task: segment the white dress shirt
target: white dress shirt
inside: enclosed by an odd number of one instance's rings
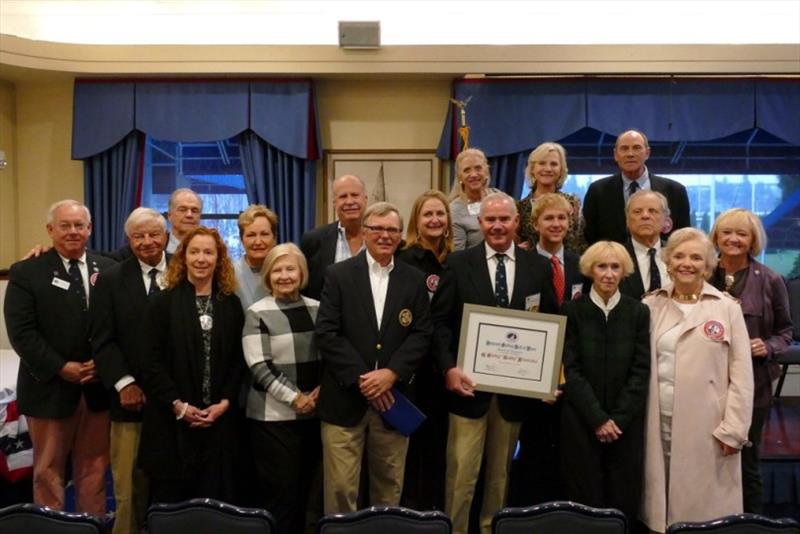
[[[367,251],[366,255],[371,289],[376,316],[378,329],[380,329],[386,298],[390,273],[394,267],[394,261],[393,256],[388,265],[384,267],[379,264]]]
[[[78,259],[77,257],[79,271],[80,271],[83,282],[83,287],[86,294],[86,301],[88,306],[89,300],[89,277],[86,252],[84,252]],[[71,260],[59,254],[61,260],[67,273],[69,273],[70,263]]]
[[[660,278],[662,285],[669,279],[666,270],[666,266],[661,257],[661,242],[659,238],[652,247],[639,243],[635,238],[631,238],[635,254],[635,257],[640,270],[645,293],[650,292],[650,264],[649,249],[653,247],[656,251],[655,256],[656,264],[659,270]]]
[[[137,259],[141,268],[146,294],[149,294],[151,281],[149,273],[154,267],[158,272],[156,279],[159,289],[164,289],[165,285],[165,281],[164,280],[167,267],[166,256],[162,251],[162,256],[160,261],[156,266],[152,266]]]
[[[341,224],[340,222],[337,222],[337,239],[334,263],[338,263],[354,256],[351,250],[347,237],[345,228]],[[365,249],[365,244],[362,240],[362,244],[360,248],[356,253],[357,254]]]
[[[650,190],[651,188],[649,177],[649,171],[645,165],[644,167],[644,171],[636,180],[640,188],[636,191],[645,190]],[[626,205],[630,195],[629,190],[630,185],[634,180],[629,179],[625,175],[621,173],[623,184],[623,194],[625,203]]]
[[[590,297],[593,303],[597,305],[604,313],[607,320],[610,313],[617,305],[621,299],[621,294],[619,290],[610,298],[607,303],[606,303],[601,295],[595,290],[593,285],[590,290]]]
[[[512,300],[515,277],[515,246],[513,243],[506,251],[498,253],[505,254],[504,264],[505,264],[508,295],[509,304]],[[498,263],[496,256],[497,252],[484,242],[487,265],[490,277],[492,290],[494,293],[495,285],[496,270]]]

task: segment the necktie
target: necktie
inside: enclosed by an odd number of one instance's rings
[[[552,255],[550,259],[552,265],[553,277],[553,283],[556,295],[557,302],[560,307],[564,300],[565,282],[564,273],[559,259],[556,255]]]
[[[78,263],[79,265],[79,260],[75,259],[70,259],[68,272],[71,278],[76,294],[80,297],[83,311],[87,311],[87,297],[83,280]]]
[[[656,249],[651,247],[648,251],[650,262],[650,285],[648,291],[652,291],[661,287],[661,283],[660,274],[656,260]]]
[[[637,181],[633,181],[629,184],[628,189],[628,198],[638,191],[640,187]]]
[[[503,254],[494,254],[497,262],[495,277],[495,297],[497,306],[507,308],[509,304],[506,271],[504,261],[507,255]]]
[[[159,271],[155,268],[152,268],[148,273],[150,279],[150,283],[148,292],[148,296],[160,291],[156,278]]]

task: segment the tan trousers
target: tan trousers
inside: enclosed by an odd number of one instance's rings
[[[321,424],[321,435],[323,451],[324,505],[326,514],[343,513],[357,510],[357,503],[362,457],[366,449],[369,478],[370,504],[374,506],[381,505],[399,505],[402,491],[406,454],[408,446],[408,438],[393,430],[387,429],[378,413],[370,407],[360,422],[355,427],[343,427],[323,422]]]
[[[116,506],[113,534],[138,534],[143,527],[148,497],[148,482],[145,473],[140,469],[136,467],[136,463],[140,441],[142,424],[138,422],[123,422],[111,421],[111,434],[110,459],[114,485],[114,491]]]
[[[26,416],[34,453],[33,495],[35,503],[59,510],[64,508],[64,479],[67,457],[71,452],[74,482],[76,490],[76,507],[78,512],[85,512],[102,517],[106,511],[106,494],[104,482],[105,472],[109,462],[109,412],[90,412],[83,397],[73,415],[63,419],[51,419]]]
[[[449,423],[445,491],[445,512],[451,517],[454,534],[468,534],[470,510],[481,465],[482,457],[486,463],[483,501],[480,514],[481,534],[490,534],[493,515],[505,505],[511,461],[522,423],[506,421],[501,415],[497,403],[497,397],[493,395],[489,411],[482,418],[472,419],[449,414]]]

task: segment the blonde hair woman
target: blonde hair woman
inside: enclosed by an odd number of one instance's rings
[[[480,207],[481,200],[490,193],[498,191],[489,187],[490,175],[490,166],[484,152],[476,148],[469,148],[458,154],[455,163],[458,183],[454,187],[454,197],[450,205],[450,211],[452,216],[453,238],[455,250],[462,250],[478,244],[483,240],[477,218]]]
[[[762,432],[772,401],[772,380],[780,375],[780,368],[775,359],[775,355],[785,350],[792,341],[792,322],[789,310],[788,292],[781,276],[755,259],[766,246],[766,234],[760,219],[753,213],[743,208],[733,208],[719,215],[711,231],[711,240],[719,252],[719,265],[711,279],[711,283],[718,289],[728,292],[740,302],[748,332],[755,386],[753,416],[748,438],[752,445],[742,451],[742,466],[744,513],[763,513],[763,488],[760,469],[760,449]]]
[[[518,230],[518,244],[524,248],[534,248],[538,240],[538,234],[531,221],[531,211],[536,200],[546,194],[558,194],[568,201],[570,206],[570,227],[564,239],[564,245],[566,249],[580,254],[585,250],[587,245],[583,237],[583,230],[580,205],[580,201],[576,195],[560,192],[566,180],[568,171],[565,149],[559,143],[547,142],[541,144],[530,153],[525,173],[530,187],[530,194],[516,204],[520,215],[520,224]]]
[[[651,313],[651,369],[645,431],[645,463],[642,519],[654,532],[664,532],[667,526],[678,521],[704,521],[742,512],[741,449],[747,445],[753,402],[753,378],[749,337],[740,304],[707,282],[716,265],[716,254],[712,243],[702,231],[692,228],[682,228],[672,234],[662,252],[671,282],[643,298]]]

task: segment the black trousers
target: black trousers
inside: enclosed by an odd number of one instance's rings
[[[741,453],[743,494],[743,505],[745,513],[763,514],[763,486],[760,465],[760,453],[763,430],[770,407],[753,407],[752,420],[748,435],[748,439],[753,446],[743,448]]]
[[[562,474],[568,498],[574,501],[594,507],[614,507],[625,513],[631,524],[635,523],[641,504],[643,468],[643,421],[641,417],[623,431],[622,435],[617,441],[610,443],[601,443],[596,437],[594,431],[567,402],[562,407],[561,444],[561,458]]]
[[[320,468],[321,448],[319,420],[313,419],[291,421],[271,422],[250,421],[252,449],[255,455],[255,466],[259,482],[261,506],[269,511],[275,518],[278,526],[278,532],[282,534],[297,534],[305,531],[306,509],[313,480]]]

